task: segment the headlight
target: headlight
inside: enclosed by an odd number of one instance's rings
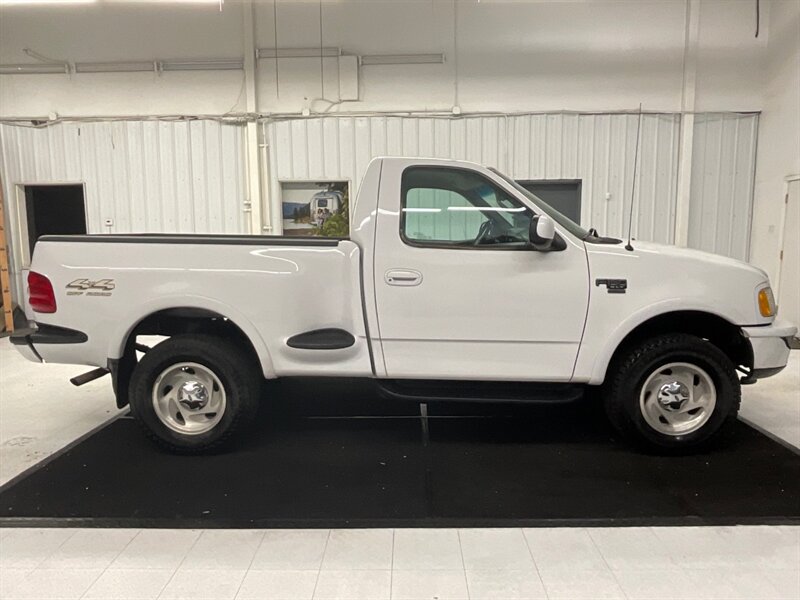
[[[760,314],[764,317],[771,317],[775,316],[776,308],[773,293],[770,286],[761,289],[758,293],[758,303]]]

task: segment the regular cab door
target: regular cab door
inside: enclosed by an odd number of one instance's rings
[[[479,379],[546,381],[567,381],[571,377],[583,329],[588,299],[588,269],[583,244],[561,233],[566,243],[561,251],[535,252],[528,247],[528,227],[535,210],[488,170],[472,170],[444,160],[422,165],[417,161],[386,161],[381,177],[374,263],[374,283],[382,361],[388,378]]]

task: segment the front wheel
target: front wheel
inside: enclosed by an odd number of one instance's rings
[[[732,426],[738,412],[741,396],[740,386],[733,363],[721,350],[706,340],[687,334],[660,335],[628,349],[611,368],[604,392],[606,411],[613,426],[624,435],[652,450],[667,452],[690,451],[706,444]]]
[[[153,440],[170,451],[180,453],[196,453],[209,450],[222,444],[253,417],[256,411],[261,378],[254,360],[240,348],[229,341],[214,336],[187,334],[172,337],[149,350],[135,367],[130,380],[130,402],[132,414]]]

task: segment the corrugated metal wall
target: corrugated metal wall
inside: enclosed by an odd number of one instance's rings
[[[246,191],[243,127],[209,120],[184,122],[129,121],[85,123],[66,123],[38,129],[0,124],[0,155],[10,234],[18,238],[16,207],[17,184],[84,183],[88,231],[92,233],[161,232],[193,232],[244,233],[249,231],[249,222],[242,208]],[[15,252],[12,267],[20,287],[19,270],[20,252]],[[105,219],[113,219],[113,226],[104,226]]]
[[[330,117],[268,122],[265,126],[269,147],[271,198],[280,199],[280,181],[342,179],[351,180],[351,193],[355,194],[368,162],[377,155],[425,156],[468,160],[496,167],[518,179],[579,179],[583,180],[582,225],[596,227],[604,234],[621,235],[626,230],[630,201],[638,116],[621,114],[590,115],[566,114],[541,114],[518,116],[443,118],[375,116],[365,117]],[[645,114],[642,121],[639,175],[636,188],[636,209],[633,231],[635,237],[667,243],[673,242],[680,125],[680,116],[673,114]]]
[[[743,260],[748,260],[754,188],[754,170],[757,140],[758,115],[700,114],[695,117],[692,163],[689,246]]]
[[[470,160],[499,168],[518,179],[582,179],[582,225],[596,227],[603,234],[623,236],[627,227],[638,116],[634,114],[555,114],[447,118],[387,116],[333,116],[263,122],[268,149],[266,187],[277,226],[280,222],[280,181],[348,179],[354,195],[371,158],[382,155],[429,156]],[[10,236],[15,236],[16,183],[84,183],[89,232],[210,232],[243,233],[249,231],[249,219],[243,208],[247,190],[243,127],[209,120],[187,122],[149,121],[66,123],[40,129],[0,125],[0,154]],[[742,259],[748,255],[758,117],[754,115],[700,114],[695,117],[689,245]],[[635,190],[634,237],[668,243],[674,242],[680,120],[678,114],[647,114],[643,116],[637,185]],[[105,219],[113,219],[113,227],[104,226]]]

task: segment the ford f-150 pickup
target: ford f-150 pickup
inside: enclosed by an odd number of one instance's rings
[[[740,385],[778,373],[787,362],[795,326],[775,321],[776,308],[766,273],[743,262],[687,249],[602,237],[575,224],[498,171],[462,161],[379,157],[369,165],[351,212],[350,239],[261,236],[139,234],[42,237],[36,245],[28,280],[30,328],[13,333],[11,341],[28,358],[35,361],[91,365],[97,368],[73,380],[76,385],[110,372],[118,406],[127,406],[153,439],[175,452],[198,452],[221,444],[251,418],[261,397],[263,379],[293,376],[370,377],[387,395],[428,401],[458,399],[545,402],[572,402],[594,386],[615,429],[650,448],[667,452],[693,450],[729,428],[740,406]],[[150,348],[136,340],[151,334],[167,338]]]

